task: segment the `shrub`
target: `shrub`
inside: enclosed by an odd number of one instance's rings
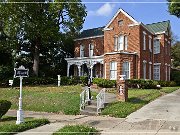
[[[86,76],[81,76],[80,78],[80,82],[85,85],[89,84],[88,83],[88,77]]]
[[[116,81],[114,80],[110,80],[99,78],[94,78],[93,81],[94,84],[97,84],[97,86],[107,88],[112,88],[116,86]]]
[[[10,108],[12,104],[11,103],[10,101],[4,100],[0,100],[0,120],[2,116],[5,115]]]
[[[178,86],[179,84],[180,86],[180,71],[178,70],[172,70],[171,75],[171,80],[176,82]]]

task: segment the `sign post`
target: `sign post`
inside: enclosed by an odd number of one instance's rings
[[[61,79],[61,75],[58,75],[58,87],[60,87]]]
[[[20,124],[20,123],[24,122],[23,116],[22,103],[22,83],[23,77],[28,77],[29,70],[27,68],[26,70],[24,66],[20,66],[19,68],[15,68],[14,71],[14,78],[15,78],[19,77],[20,79],[20,90],[19,105],[19,109],[17,111],[17,119],[16,124]]]

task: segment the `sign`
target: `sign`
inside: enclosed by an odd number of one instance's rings
[[[14,76],[15,78],[20,77],[28,77],[29,75],[29,71],[27,68],[26,70],[24,66],[20,66],[19,68],[15,68],[14,71]]]

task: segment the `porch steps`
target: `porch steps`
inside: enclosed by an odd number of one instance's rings
[[[89,105],[85,106],[85,109],[83,110],[81,110],[80,114],[82,115],[86,115],[93,116],[97,115],[97,108],[96,104],[97,106],[97,101],[96,100],[92,100],[91,103],[91,105]]]

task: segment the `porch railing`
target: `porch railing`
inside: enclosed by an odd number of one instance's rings
[[[105,100],[105,90],[107,89],[103,88],[96,97],[97,99],[97,114],[100,113],[102,108],[104,108]]]
[[[89,101],[89,92],[88,88],[84,88],[86,89],[82,91],[80,95],[80,110],[86,109],[85,108],[86,103]]]

